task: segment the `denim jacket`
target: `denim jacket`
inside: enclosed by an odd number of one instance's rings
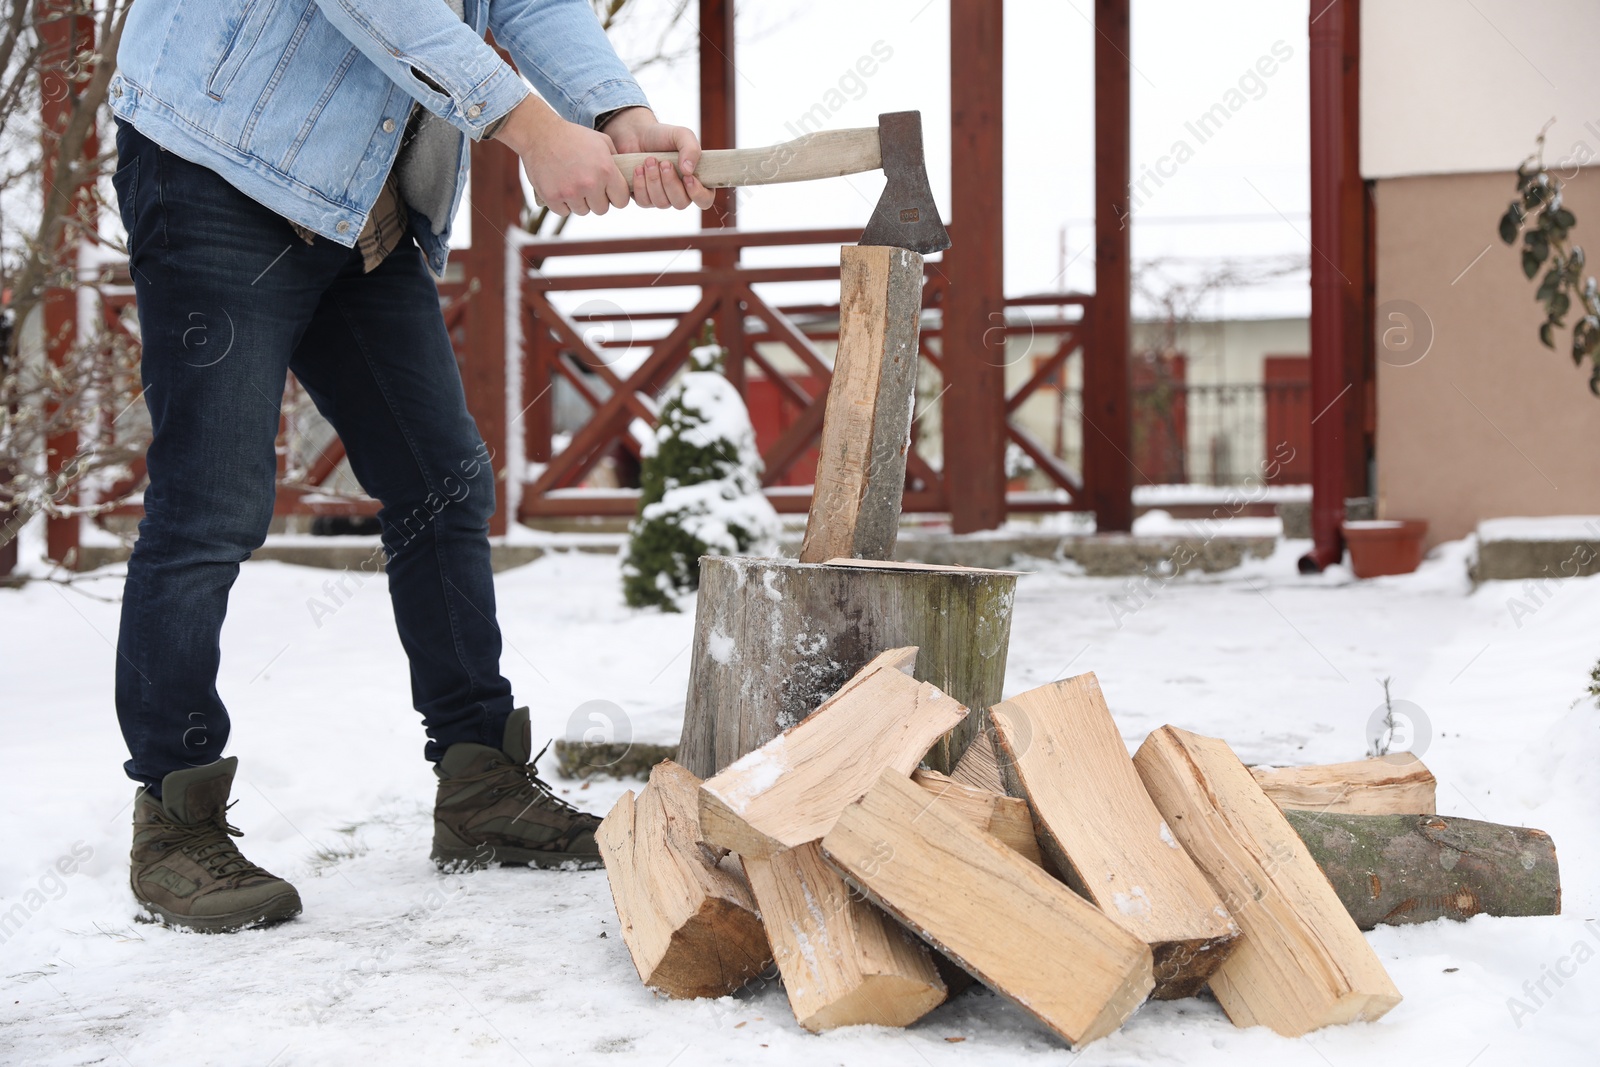
[[[614,53],[587,0],[464,0],[464,22],[441,0],[140,0],[132,6],[119,51],[119,70],[110,88],[112,112],[167,150],[214,170],[235,187],[290,220],[344,245],[354,244],[395,160],[414,100],[462,131],[451,213],[459,206],[468,168],[467,136],[477,137],[528,93],[522,78],[483,39],[489,29],[551,106],[569,121],[592,126],[598,114],[646,102],[643,92]],[[433,224],[412,227],[433,270],[444,271],[450,219],[435,234]]]

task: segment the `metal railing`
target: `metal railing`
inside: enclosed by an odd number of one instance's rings
[[[1178,383],[1137,384],[1132,388],[1134,484],[1184,484],[1237,485],[1270,469],[1273,484],[1304,484],[1310,479],[1310,384],[1277,382],[1198,384]],[[1031,411],[1031,423],[1064,465],[1075,468],[1081,461],[1082,431],[1076,413],[1081,410],[1081,389],[1051,385]],[[1031,486],[1044,482],[1036,473],[1026,477]]]

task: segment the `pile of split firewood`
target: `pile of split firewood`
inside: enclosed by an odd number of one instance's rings
[[[881,653],[808,717],[703,782],[673,762],[660,763],[639,795],[624,794],[598,834],[626,946],[645,984],[670,997],[716,997],[733,993],[775,961],[797,1021],[812,1032],[853,1024],[910,1025],[975,977],[1074,1046],[1114,1032],[1148,997],[1185,998],[1208,988],[1233,1022],[1295,1036],[1331,1024],[1379,1018],[1402,996],[1359,931],[1372,925],[1491,914],[1550,914],[1559,910],[1559,882],[1553,842],[1540,831],[1436,816],[1433,775],[1409,754],[1333,766],[1272,770],[1245,767],[1224,742],[1168,725],[1149,735],[1131,759],[1092,673],[1045,686],[1000,703],[948,777],[918,764],[969,713],[956,700],[912,676],[917,650],[905,647]]]

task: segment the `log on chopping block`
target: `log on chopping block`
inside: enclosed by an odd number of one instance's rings
[[[1268,796],[1284,809],[1298,809],[1368,815],[1397,814],[1431,814],[1437,810],[1435,778],[1418,757],[1408,752],[1337,764],[1281,768],[1253,767],[1251,772]]]
[[[702,783],[699,792],[700,828],[706,842],[751,857],[765,857],[822,838],[845,807],[865,793],[886,768],[908,777],[933,742],[966,716],[968,710],[927,682],[917,682],[898,668],[906,649],[877,657],[837,695],[807,718]]]
[[[1022,856],[1042,866],[1044,861],[1035,832],[1031,813],[1025,800],[972,786],[927,768],[920,768],[911,774],[914,781],[932,794],[951,804],[975,827],[994,836]]]
[[[1527,916],[1560,914],[1560,878],[1554,843],[1544,831],[1430,814],[1371,815],[1285,810],[1285,814],[1359,928],[1416,923],[1442,918],[1462,921],[1476,914]]]
[[[595,833],[621,925],[622,938],[645,985],[673,998],[726,996],[759,974],[771,959],[766,936],[749,888],[735,870],[719,863],[721,855],[700,842],[697,808],[698,779],[674,763],[662,762],[653,769],[648,783],[638,796],[626,791]]]
[[[1400,994],[1294,828],[1225,743],[1166,725],[1148,735],[1133,760],[1150,796],[1174,834],[1204,872],[1242,930],[1234,950],[1212,975],[1208,985],[1231,1020],[1240,1027],[1264,1025],[1283,1036],[1296,1037],[1327,1025],[1380,1018],[1401,1000]]]
[[[839,342],[828,393],[811,506],[799,561],[819,564],[835,558],[891,559],[897,540],[916,381],[923,278],[923,257],[904,248],[848,246],[841,249]]]
[[[1144,1001],[1154,985],[1149,948],[1039,867],[975,827],[955,807],[893,772],[885,772],[861,801],[848,807],[822,842],[823,855],[880,906],[1072,1045],[1084,1044],[1113,1031]]]
[[[815,1033],[841,1026],[867,1024],[901,1027],[911,1024],[945,1000],[947,992],[928,949],[858,893],[853,893],[836,871],[823,860],[814,842],[766,858],[740,857],[761,913],[792,1010],[801,1026]]]
[[[1040,844],[1056,870],[1072,888],[1099,906],[1113,921],[1152,947],[1157,998],[1174,999],[1194,995],[1232,950],[1239,931],[1206,878],[1181,847],[1146,792],[1108,708],[1095,674],[1089,673],[1034,689],[998,704],[991,711],[1001,770],[1008,780],[1008,791],[1027,798],[1037,824]]]
[[[928,754],[929,765],[948,772],[980,725],[976,720],[1001,697],[1017,574],[1003,571],[844,561],[826,564],[802,564],[782,560],[704,556],[679,763],[706,779],[809,715],[882,649],[920,645],[916,674],[975,712]]]

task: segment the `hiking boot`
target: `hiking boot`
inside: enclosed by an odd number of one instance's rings
[[[504,865],[588,869],[601,865],[594,834],[601,820],[559,799],[534,770],[540,755],[532,757],[528,708],[514,710],[506,724],[502,749],[466,742],[450,745],[435,770],[439,780],[435,813],[432,858],[443,869],[472,870],[498,863]]]
[[[160,799],[141,789],[135,801],[130,880],[134,895],[152,921],[202,932],[228,932],[285,921],[301,914],[301,901],[294,887],[245,859],[231,840],[242,832],[228,824],[225,814],[238,759],[230,757],[202,766],[173,772],[163,777]]]

